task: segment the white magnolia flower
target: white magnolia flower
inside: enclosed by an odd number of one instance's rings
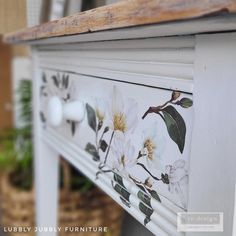
[[[137,115],[138,111],[138,107],[136,102],[132,99],[128,99],[124,100],[122,95],[118,89],[117,89],[114,85],[113,90],[112,98],[110,106],[110,128],[114,131],[120,131],[124,133],[130,131],[128,132],[132,132],[135,128],[137,124],[138,119]]]
[[[114,140],[111,148],[113,155],[113,166],[116,170],[120,171],[124,171],[126,172],[128,168],[132,167],[136,164],[135,149],[130,140],[126,141],[125,135],[121,131],[117,131],[114,136]]]
[[[166,174],[168,174],[169,182],[168,188],[171,193],[175,193],[180,196],[179,197],[181,201],[183,206],[186,207],[186,203],[185,198],[183,191],[183,187],[188,183],[188,173],[186,169],[185,168],[185,161],[183,160],[178,160],[174,162],[173,165],[167,165],[166,168]]]
[[[150,168],[158,169],[162,169],[162,161],[161,156],[165,148],[165,140],[163,136],[162,136],[160,132],[158,132],[157,124],[155,121],[155,123],[148,128],[148,129],[143,132],[142,137],[142,146],[141,155],[146,157],[147,166]]]

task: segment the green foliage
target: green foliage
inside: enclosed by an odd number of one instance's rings
[[[93,129],[96,133],[97,127],[96,114],[94,109],[88,104],[86,104],[86,107],[88,119],[88,123],[91,129]]]
[[[32,188],[33,178],[33,155],[32,132],[32,88],[31,81],[27,80],[22,80],[19,85],[17,92],[19,98],[18,102],[19,102],[20,119],[23,124],[23,128],[14,128],[6,130],[0,134],[0,171],[5,171],[10,172],[10,177],[11,183],[15,186],[20,189],[27,190]],[[80,190],[81,192],[85,192],[89,190],[93,187],[93,183],[81,174],[71,166],[71,190]],[[68,79],[66,76],[64,79],[65,86],[68,86]],[[46,78],[44,75],[44,79],[46,82]]]
[[[32,124],[32,85],[30,80],[21,80],[19,86],[17,90],[17,93],[19,97],[18,103],[19,107],[20,115],[20,120],[24,123],[24,127],[31,126]]]
[[[178,112],[173,106],[169,105],[170,106],[164,107],[162,111],[164,115],[164,119],[170,138],[177,144],[179,149],[181,153],[183,152],[185,143],[186,127],[185,123],[182,117]]]

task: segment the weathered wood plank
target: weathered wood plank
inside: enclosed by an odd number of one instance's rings
[[[70,16],[53,21],[44,24],[5,35],[4,40],[9,43],[15,43],[23,41],[60,36],[71,35],[105,30],[119,28],[149,24],[152,24],[164,22],[190,19],[223,12],[233,13],[236,12],[236,0],[177,0],[173,1],[165,0],[127,0],[114,4],[94,9],[84,12],[74,14]]]

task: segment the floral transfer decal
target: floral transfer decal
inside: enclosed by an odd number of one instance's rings
[[[59,73],[52,75],[50,79],[47,78],[45,73],[43,73],[42,76],[42,84],[40,88],[40,97],[46,99],[46,103],[48,102],[48,98],[52,96],[58,96],[64,104],[65,103],[69,102],[74,99],[73,98],[74,93],[72,83],[70,79],[68,74],[61,74]],[[76,130],[77,124],[77,122],[70,120],[65,121],[67,122],[67,123],[70,127],[72,135],[74,135]],[[47,116],[44,111],[40,111],[40,118],[42,123],[44,123],[44,127],[46,127]]]
[[[187,98],[182,98],[178,100],[181,94],[179,91],[173,91],[171,98],[171,99],[162,105],[149,107],[149,108],[145,113],[142,118],[143,120],[150,113],[154,113],[158,115],[162,118],[166,125],[170,138],[177,144],[179,149],[182,154],[184,149],[185,144],[186,126],[184,120],[177,110],[173,107],[176,106],[180,106],[183,108],[187,108],[191,107],[193,103],[191,99]]]
[[[136,185],[138,190],[137,197],[140,201],[138,207],[141,212],[145,215],[144,224],[147,224],[151,219],[154,210],[151,203],[153,199],[160,202],[165,198],[169,199],[180,207],[185,208],[187,203],[186,195],[186,191],[188,183],[188,168],[184,152],[188,127],[185,120],[188,110],[193,104],[192,100],[182,94],[178,91],[162,92],[165,98],[168,93],[170,98],[161,104],[151,104],[146,107],[140,108],[141,104],[129,96],[125,97],[116,84],[111,90],[111,96],[104,97],[103,96],[94,97],[90,96],[85,102],[85,107],[87,115],[87,119],[83,125],[84,132],[89,131],[85,138],[82,131],[80,138],[84,138],[83,148],[90,154],[94,161],[98,162],[97,179],[103,174],[107,173],[113,176],[111,184],[114,189],[120,197],[122,203],[127,207],[131,207],[129,187],[127,184],[127,178]],[[68,74],[62,73],[57,73],[47,77],[45,73],[43,73],[40,93],[42,100],[45,100],[45,106],[50,96],[56,96],[60,97],[62,102],[65,103],[75,100],[76,96],[74,80],[71,79]],[[76,139],[80,131],[76,122],[68,120],[64,123],[70,127],[70,136]],[[47,123],[47,112],[43,104],[40,114],[41,121],[46,128]],[[169,153],[177,156],[169,158]],[[148,104],[146,100],[144,104]],[[174,151],[168,152],[173,149]]]
[[[97,177],[106,172],[113,172],[114,176],[114,181],[112,181],[112,186],[119,195],[123,203],[130,208],[130,194],[123,180],[123,176],[133,181],[140,190],[136,196],[140,199],[139,210],[146,215],[144,222],[145,225],[151,220],[150,218],[154,210],[151,205],[151,197],[161,202],[161,198],[153,187],[154,183],[157,182],[167,186],[170,193],[178,195],[184,208],[186,203],[182,188],[188,181],[188,173],[185,166],[185,160],[180,159],[164,167],[163,172],[156,176],[155,169],[160,169],[161,164],[162,154],[167,147],[164,139],[161,134],[157,132],[156,123],[150,124],[150,128],[143,131],[139,148],[137,152],[137,144],[132,143],[132,135],[138,125],[138,104],[134,99],[128,98],[124,100],[123,96],[116,86],[114,86],[111,101],[107,102],[101,98],[97,99],[94,107],[87,103],[86,106],[88,122],[89,127],[95,132],[94,141],[87,143],[85,150],[92,155],[95,161],[100,161]],[[151,113],[158,115],[165,124],[169,137],[178,147],[180,153],[183,153],[185,144],[186,128],[185,122],[181,114],[174,107],[179,106],[184,109],[191,107],[193,103],[191,99],[183,97],[181,99],[181,93],[177,91],[173,91],[169,100],[162,105],[158,106],[150,106],[141,119],[145,119],[147,115],[151,115]],[[146,172],[147,178],[142,182],[137,177],[132,175],[129,171],[135,166],[140,168]],[[107,122],[104,122],[105,118]]]

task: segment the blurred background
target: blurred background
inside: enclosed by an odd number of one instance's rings
[[[118,2],[118,0],[0,0],[0,184],[0,236],[5,235],[2,226],[31,226],[35,225],[34,218],[33,163],[32,125],[31,82],[31,56],[29,47],[21,45],[7,45],[2,42],[2,35],[23,28],[30,27],[79,12],[106,5]],[[61,165],[60,199],[59,222],[60,226],[72,226],[85,225],[83,226],[104,225],[112,229],[107,235],[117,236],[122,235],[146,235],[153,235],[134,219],[128,215],[104,194],[102,193],[87,179],[62,160]],[[21,235],[26,236],[35,234],[24,234],[10,233],[7,235]],[[84,209],[84,205],[88,205],[88,200],[91,204],[89,209]]]

